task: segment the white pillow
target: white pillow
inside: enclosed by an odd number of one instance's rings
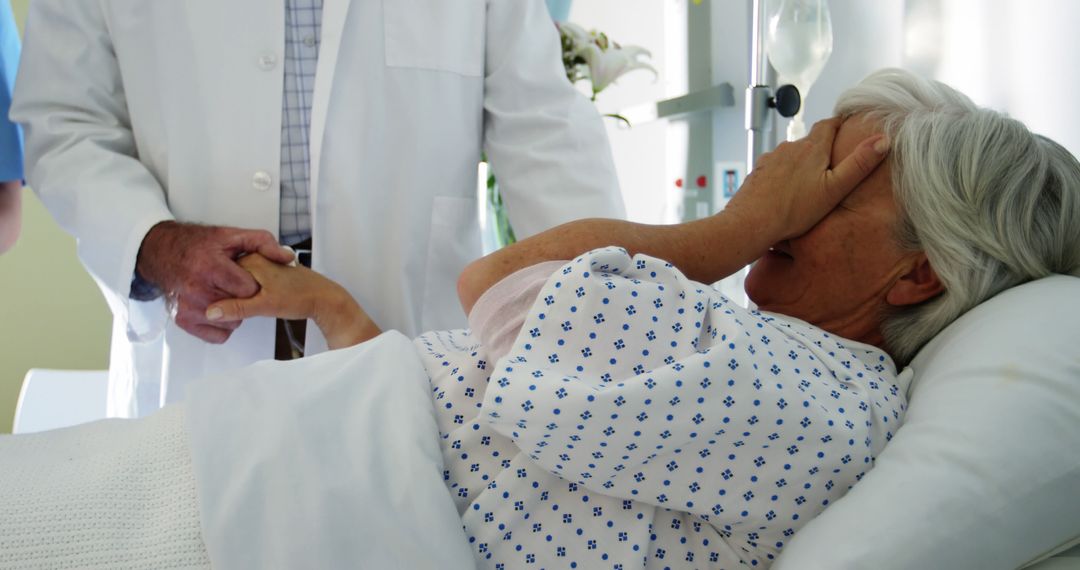
[[[1054,276],[1008,290],[975,308],[941,333],[920,352],[911,365],[915,372],[906,422],[879,457],[873,470],[844,497],[797,533],[773,566],[775,570],[849,569],[1017,568],[1080,536],[1080,278]]]

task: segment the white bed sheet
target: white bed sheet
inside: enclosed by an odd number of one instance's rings
[[[188,422],[206,547],[214,568],[467,568],[476,567],[457,512],[443,481],[443,466],[430,396],[430,384],[411,341],[392,331],[364,344],[287,363],[263,362],[229,374],[209,378],[192,387],[188,399]]]

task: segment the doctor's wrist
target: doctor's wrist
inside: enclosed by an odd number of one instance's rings
[[[138,300],[149,300],[168,293],[168,286],[172,276],[170,267],[173,263],[176,230],[181,229],[182,225],[174,221],[164,221],[156,224],[148,231],[141,244],[137,255],[134,276],[132,283],[131,298]],[[140,299],[135,295],[149,296],[149,299]]]
[[[167,232],[167,224],[177,225],[174,222],[159,222],[148,231],[141,244],[137,255],[135,268],[130,286],[129,298],[138,301],[152,301],[162,296],[165,292],[159,271],[156,267],[161,249],[162,234]]]

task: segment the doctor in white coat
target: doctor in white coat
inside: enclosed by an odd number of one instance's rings
[[[28,181],[61,225],[77,238],[79,256],[104,293],[114,314],[109,403],[110,416],[135,417],[182,398],[188,381],[274,356],[274,320],[249,318],[222,344],[211,344],[179,328],[164,300],[136,301],[130,297],[140,249],[151,228],[185,228],[201,239],[177,239],[154,261],[175,266],[216,255],[217,271],[241,250],[267,250],[281,233],[282,120],[287,11],[296,0],[33,0],[12,116],[26,127]],[[345,285],[380,327],[410,334],[465,325],[455,294],[455,278],[467,262],[481,255],[475,178],[481,150],[493,161],[512,223],[520,238],[579,217],[622,217],[624,212],[602,123],[594,107],[567,83],[560,60],[558,35],[541,0],[323,0],[321,6],[321,36],[310,106],[309,210],[314,269]],[[184,287],[214,289],[208,274],[183,275],[178,304],[186,329],[198,332],[200,304],[185,301]],[[307,353],[325,346],[315,327],[308,327]],[[237,242],[222,255],[221,241]],[[214,227],[171,226],[173,221]]]

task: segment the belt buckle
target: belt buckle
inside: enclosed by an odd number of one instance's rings
[[[313,250],[304,248],[297,248],[293,247],[294,251],[296,255],[296,259],[299,264],[310,269],[311,265],[312,251]]]

